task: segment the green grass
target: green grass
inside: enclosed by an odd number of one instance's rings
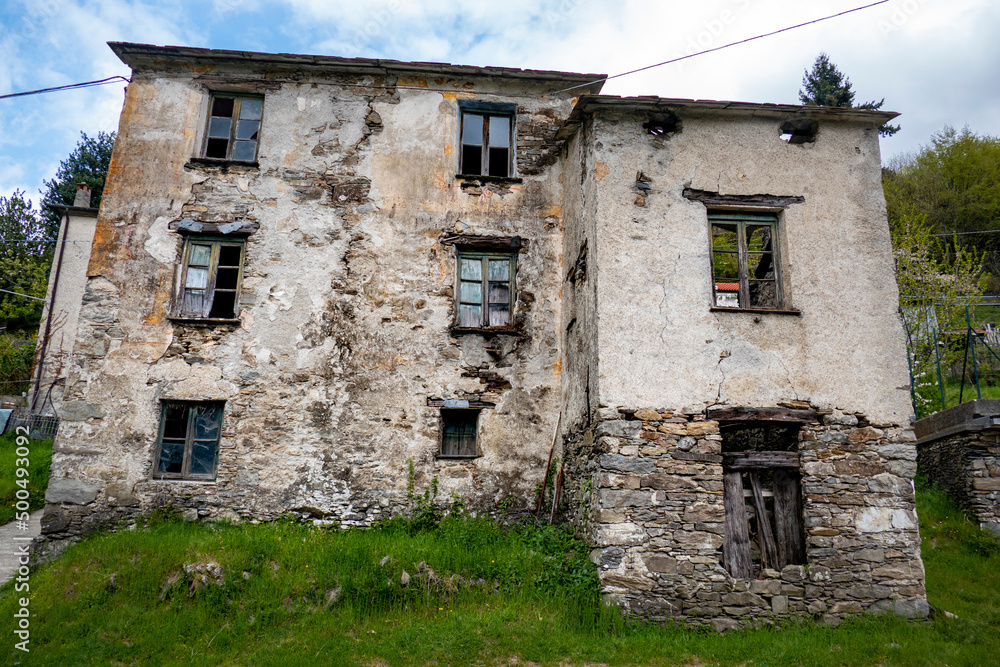
[[[29,440],[28,445],[29,453],[25,467],[23,458],[17,456],[17,437],[13,432],[0,437],[0,525],[15,520],[17,496],[19,490],[22,496],[28,491],[29,512],[44,507],[44,496],[48,483],[53,444],[51,440]],[[23,467],[28,470],[27,477],[18,477],[18,467]]]
[[[996,540],[985,536],[937,491],[921,489],[918,496],[930,601],[939,610],[930,623],[912,623],[889,617],[853,619],[832,630],[805,621],[721,635],[706,631],[623,622],[615,610],[601,606],[587,548],[557,527],[507,529],[469,516],[447,518],[437,527],[398,520],[374,529],[339,531],[285,522],[266,525],[181,523],[164,511],[134,529],[92,536],[31,575],[31,654],[11,651],[8,659],[26,664],[473,665],[508,665],[513,660],[549,665],[604,663],[611,665],[973,665],[1000,664],[1000,556]],[[192,590],[188,582],[166,585],[187,564],[215,560],[225,569],[225,583]],[[0,590],[0,618],[10,624],[16,597],[10,585]],[[486,583],[472,587],[443,583],[453,575]],[[421,561],[435,570],[438,584],[418,575]],[[412,577],[406,588],[399,584],[404,570]],[[337,590],[336,600],[327,605],[328,592]]]

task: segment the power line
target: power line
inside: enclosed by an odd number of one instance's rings
[[[130,80],[120,75],[105,78],[105,79],[90,81],[28,91],[0,95],[0,99],[10,98],[64,90],[77,89],[109,84],[119,79],[129,84]]]
[[[964,232],[956,232],[933,234],[928,236],[935,237],[945,237],[961,235],[990,234],[988,233],[1000,233],[1000,229],[995,230],[968,231]]]
[[[41,301],[45,301],[45,299],[29,295],[11,291],[0,289],[0,293],[4,293],[22,297]]]
[[[640,72],[691,58],[764,38],[845,15],[890,2],[888,0],[880,0],[873,3],[784,28],[702,51],[690,54],[625,72],[609,76],[590,82],[581,84],[557,91],[553,94],[564,92],[584,87]]]

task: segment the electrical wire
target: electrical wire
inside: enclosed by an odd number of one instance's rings
[[[11,291],[0,289],[0,293],[3,293],[22,297],[35,300],[41,301],[45,302],[45,299],[29,295]]]
[[[764,38],[838,17],[887,3],[890,0],[879,0],[879,1],[827,16],[791,26],[702,51],[690,54],[625,72],[605,77],[597,80],[556,91],[552,95],[584,87],[633,74],[691,58]]]
[[[63,90],[79,89],[101,85],[106,85],[120,79],[128,84],[131,79],[118,75],[105,78],[105,79],[90,81],[28,91],[0,95],[0,99],[32,95]]]

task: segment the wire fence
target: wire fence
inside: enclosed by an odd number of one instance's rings
[[[944,304],[904,308],[904,318],[907,322],[908,344],[908,356],[911,384],[911,394],[915,415],[919,419],[969,400],[983,398],[1000,399],[1000,298],[983,300],[957,309],[952,307],[945,316]]]

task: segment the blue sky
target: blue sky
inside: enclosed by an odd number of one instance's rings
[[[106,46],[107,40],[259,51],[372,57],[589,72],[618,73],[864,5],[867,0],[646,0],[508,0],[502,3],[459,3],[443,1],[235,0],[148,1],[128,0],[3,0],[0,29],[0,94],[130,74]],[[885,108],[901,112],[902,132],[882,142],[883,161],[918,149],[946,124],[1000,136],[1000,4],[992,0],[892,0],[886,4],[784,34],[608,82],[604,93],[787,103],[796,103],[803,73],[822,49],[852,81],[858,102],[885,97]],[[103,87],[0,100],[0,196],[21,188],[37,203],[43,183],[75,146],[81,133],[115,130],[123,99],[123,81]]]

